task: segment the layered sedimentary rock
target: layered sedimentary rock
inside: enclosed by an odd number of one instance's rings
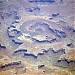
[[[49,74],[50,75],[74,75],[75,65],[75,56],[74,58],[75,52],[75,35],[74,16],[74,1],[72,0],[50,0],[11,0],[0,0],[0,74],[10,71],[11,72],[14,74],[21,75],[21,74],[25,75],[29,74],[30,75],[36,74],[34,75],[41,75],[41,74],[45,75]],[[15,69],[15,73],[14,71]]]

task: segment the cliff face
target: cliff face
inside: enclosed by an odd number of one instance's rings
[[[13,74],[13,75],[17,74],[18,75],[42,75],[40,74],[47,75],[74,75],[75,67],[75,36],[74,15],[74,0],[0,0],[0,75],[9,75]]]

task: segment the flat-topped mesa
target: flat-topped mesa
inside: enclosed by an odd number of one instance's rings
[[[19,62],[14,62],[3,65],[0,65],[0,71],[5,71],[11,69],[15,69],[15,68],[23,66],[21,63],[21,61],[17,61]]]
[[[0,48],[5,49],[6,47],[0,44]]]
[[[67,59],[63,58],[65,59],[61,59],[57,60],[57,62],[53,65],[59,66],[57,67],[69,68],[73,70],[74,70],[75,66],[75,60],[71,60]]]
[[[54,0],[28,0],[28,2],[48,2],[52,3],[56,1]]]

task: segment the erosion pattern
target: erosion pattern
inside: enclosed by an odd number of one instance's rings
[[[0,75],[22,75],[74,75],[75,73],[75,31],[74,14],[75,8],[74,6],[75,0],[0,0]]]

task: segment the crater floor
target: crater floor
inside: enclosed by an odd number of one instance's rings
[[[0,75],[74,75],[75,73],[75,22],[74,17],[75,5],[75,0],[1,0],[0,3]]]

